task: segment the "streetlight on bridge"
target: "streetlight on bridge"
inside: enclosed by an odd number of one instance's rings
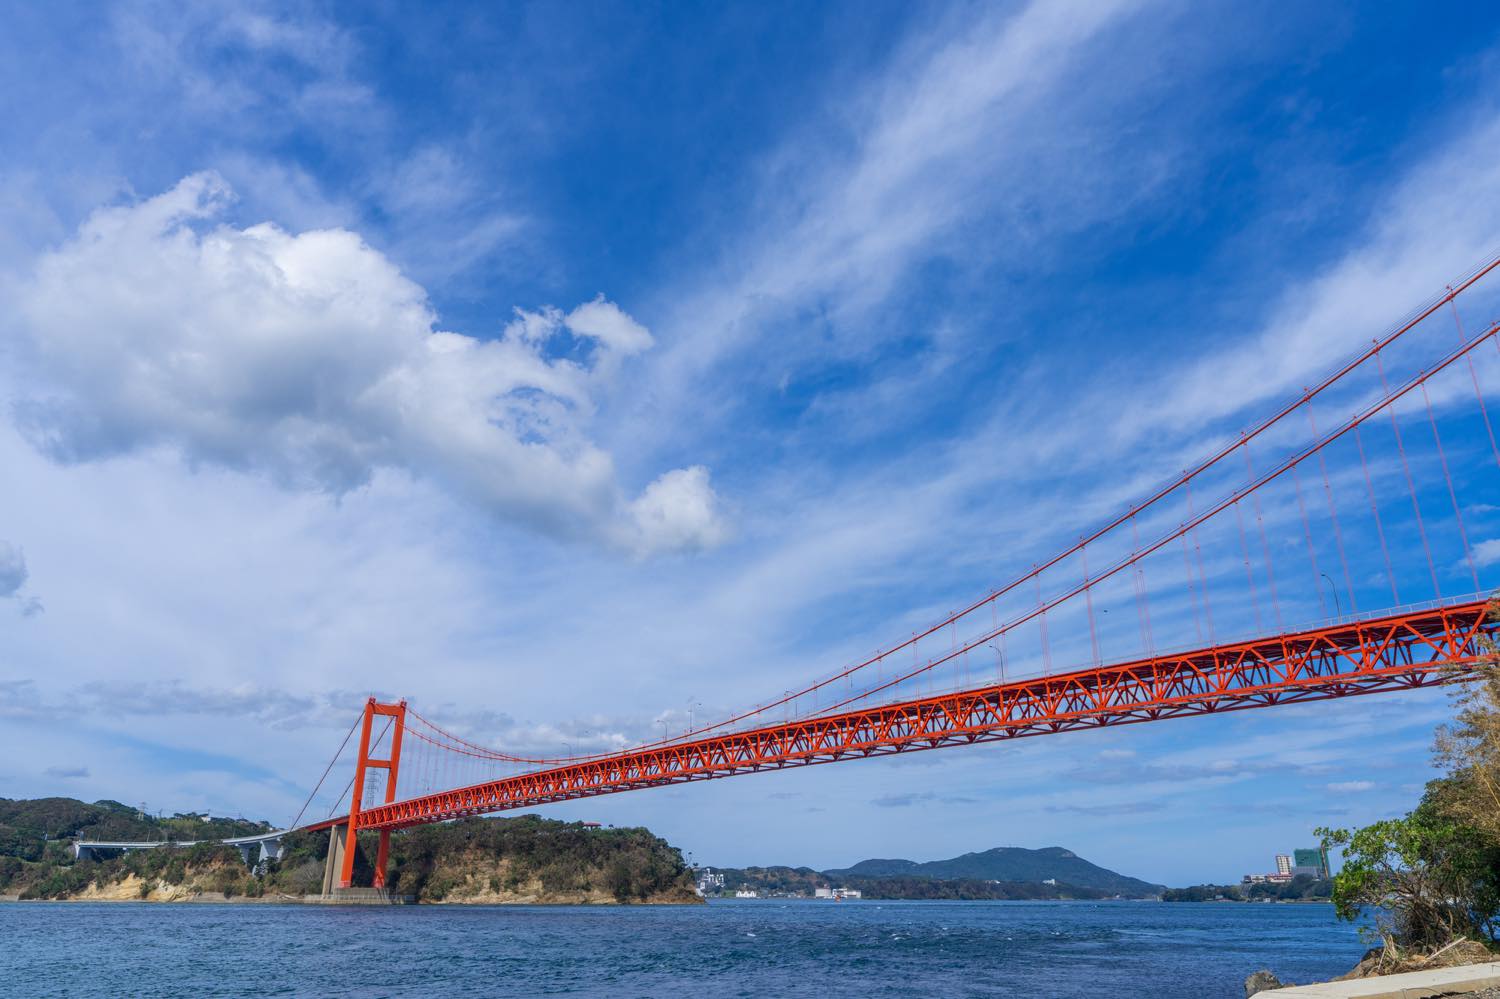
[[[1341,603],[1336,586],[1331,578],[1326,572],[1321,572],[1320,576],[1328,582],[1330,589],[1335,601],[1336,611],[1337,617],[1342,617]]]
[[[1007,682],[1005,675],[1005,664],[1003,651],[992,643],[987,643],[987,647],[996,652],[1001,683]]]

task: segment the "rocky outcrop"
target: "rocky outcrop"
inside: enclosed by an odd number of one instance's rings
[[[1293,983],[1280,981],[1272,972],[1265,970],[1260,970],[1247,977],[1244,984],[1246,999],[1264,992],[1290,987]]]

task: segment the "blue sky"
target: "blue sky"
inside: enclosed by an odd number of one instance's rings
[[[1067,5],[861,4],[313,5],[7,5],[0,55],[0,349],[0,719],[0,796],[60,793],[289,818],[367,692],[402,697],[486,743],[552,752],[625,740],[771,698],[1000,585],[1319,374],[1500,249],[1500,19],[1480,6],[1118,3]],[[1438,693],[1254,712],[601,798],[549,814],[648,824],[703,862],[845,865],[870,855],[930,859],[997,845],[1064,846],[1123,872],[1173,884],[1237,878],[1329,823],[1362,822],[1407,808],[1429,775],[1430,732],[1446,708]],[[1474,509],[1475,542],[1500,537],[1500,520]]]

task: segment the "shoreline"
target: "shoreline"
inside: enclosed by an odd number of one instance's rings
[[[703,900],[694,901],[654,900],[627,902],[578,900],[570,901],[535,899],[513,901],[481,900],[428,900],[378,901],[288,895],[266,896],[225,895],[219,892],[202,892],[173,898],[145,898],[77,897],[24,899],[16,894],[0,895],[0,904],[127,904],[157,906],[218,904],[222,905],[351,906],[437,906],[460,907],[495,906],[547,906],[576,908],[613,907],[617,908],[703,905]]]
[[[78,904],[89,903],[166,905],[185,904],[342,905],[370,904],[351,900],[334,900],[316,896],[266,896],[226,895],[216,892],[202,892],[173,898],[107,897],[102,896],[22,899],[18,894],[0,894],[0,904],[61,903]],[[500,900],[485,898],[466,900],[413,900],[395,904],[460,907],[469,906],[518,906],[599,907],[688,906],[730,903],[824,903],[828,900],[805,897],[773,897],[750,899],[712,897],[692,900],[651,900],[628,902],[548,899]],[[1332,905],[1326,900],[1271,900],[1252,902],[1164,902],[1154,898],[1070,899],[936,899],[866,898],[849,904],[866,906],[910,902],[974,905],[1106,905],[1155,903],[1165,905]]]

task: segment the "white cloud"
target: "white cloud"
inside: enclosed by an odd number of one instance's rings
[[[725,532],[716,512],[716,498],[709,483],[708,472],[702,465],[670,471],[652,482],[630,508],[636,529],[635,535],[643,551],[687,549],[716,545],[724,539]]]
[[[32,443],[57,461],[85,462],[161,446],[177,449],[188,462],[267,473],[285,486],[341,493],[362,486],[378,468],[395,468],[457,490],[499,517],[557,537],[601,541],[643,553],[711,546],[723,536],[707,471],[702,466],[665,473],[634,501],[621,493],[611,456],[591,442],[586,432],[596,396],[617,374],[622,360],[651,346],[649,331],[601,296],[566,314],[556,309],[519,313],[496,341],[437,330],[423,290],[355,234],[340,228],[291,234],[267,223],[240,229],[214,223],[233,194],[216,174],[197,174],[146,202],[96,211],[73,240],[43,257],[16,295],[26,359],[39,379],[17,408]]]
[[[1353,781],[1334,782],[1324,785],[1329,792],[1338,794],[1355,793],[1362,793],[1376,788],[1375,782],[1367,780],[1351,780]]]
[[[605,301],[601,293],[594,301],[580,305],[567,316],[566,325],[577,334],[594,338],[606,346],[625,354],[633,354],[649,348],[653,342],[648,331],[612,303]]]
[[[1500,539],[1489,539],[1477,543],[1473,549],[1473,557],[1477,567],[1486,567],[1500,562]]]

